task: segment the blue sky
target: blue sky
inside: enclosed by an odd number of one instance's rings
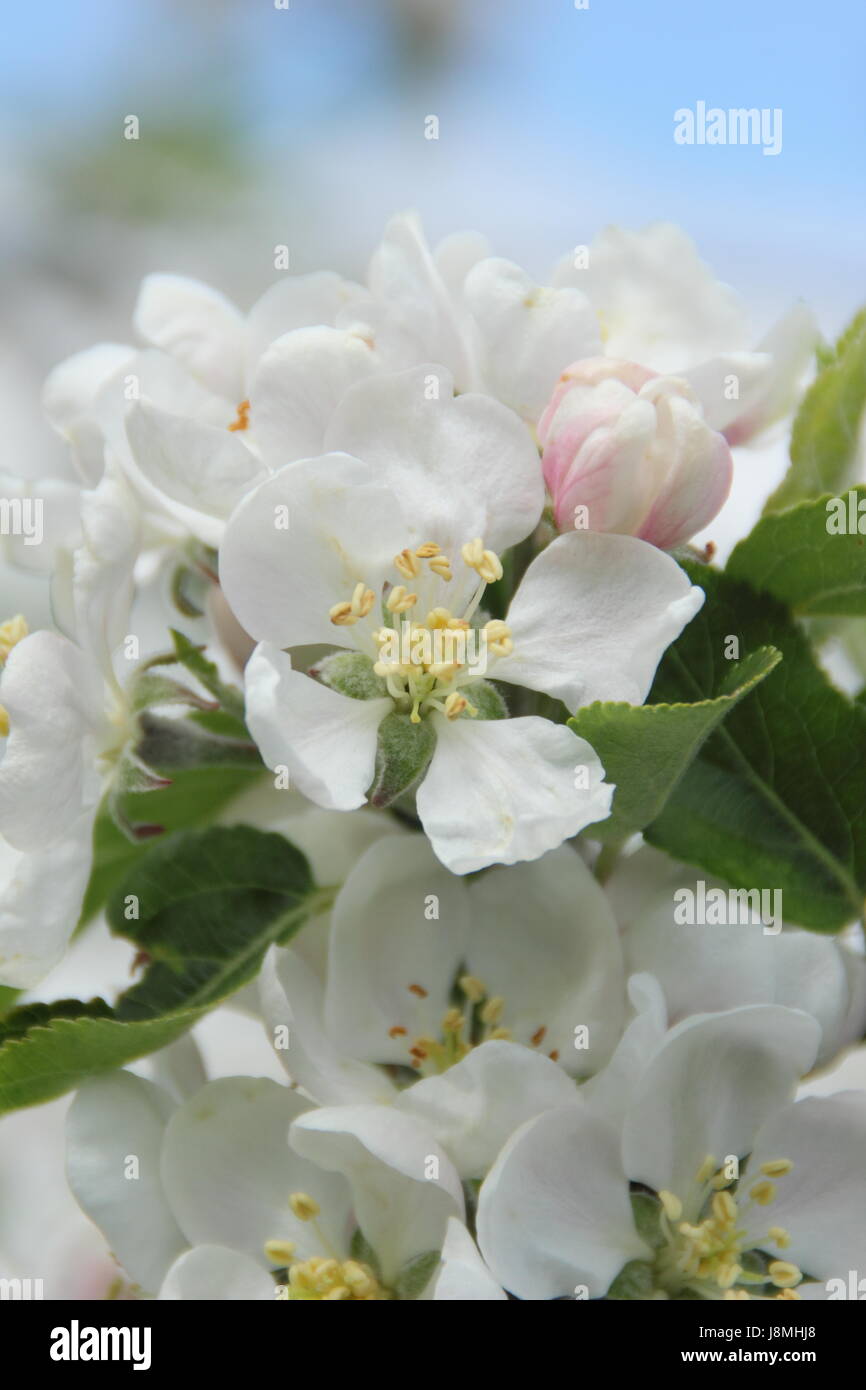
[[[300,211],[305,197],[329,199],[335,227],[349,223],[368,239],[395,208],[418,205],[434,233],[473,224],[488,232],[502,253],[527,257],[541,273],[548,259],[611,220],[636,225],[661,216],[683,223],[721,273],[773,308],[802,292],[835,320],[866,291],[863,259],[866,7],[854,0],[590,0],[589,10],[576,11],[572,0],[457,0],[459,34],[447,63],[401,71],[387,5],[373,0],[291,0],[290,11],[277,11],[269,0],[244,0],[237,4],[148,0],[44,0],[37,6],[7,8],[0,64],[2,125],[19,150],[34,139],[72,142],[133,110],[142,118],[184,102],[191,92],[221,105],[255,148],[266,150],[276,191],[291,182]],[[753,147],[680,147],[672,141],[674,110],[702,100],[721,107],[782,108],[784,147],[775,159]],[[440,141],[424,143],[420,131],[429,111],[441,118]]]

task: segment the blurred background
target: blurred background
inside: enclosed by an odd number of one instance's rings
[[[53,363],[101,338],[127,342],[138,281],[150,270],[169,270],[211,281],[246,308],[275,279],[274,246],[288,245],[293,273],[327,266],[360,277],[390,214],[417,207],[432,239],[468,226],[488,234],[496,253],[519,261],[543,282],[556,259],[612,222],[636,228],[661,217],[685,226],[716,273],[738,289],[753,309],[755,339],[798,296],[812,305],[826,334],[836,333],[864,296],[864,167],[866,6],[851,0],[589,0],[586,9],[569,0],[125,0],[42,0],[5,7],[0,57],[0,416],[3,422],[0,471],[32,477],[68,470],[63,447],[40,418],[40,385]],[[63,1184],[61,1130],[66,1101],[5,1120],[0,1138],[0,1275],[51,1274],[46,1296],[101,1297],[114,1274],[100,1241],[78,1214]],[[772,158],[756,147],[679,146],[673,141],[674,112],[702,100],[709,106],[782,109],[783,150]],[[126,984],[128,948],[91,934],[40,992],[47,999]],[[785,442],[741,457],[732,502],[710,531],[716,539],[745,532],[753,509],[785,468]],[[256,1025],[210,1020],[201,1041],[215,1074],[269,1069]],[[25,605],[31,621],[46,621],[44,584],[0,569],[3,616]],[[439,140],[424,139],[427,117],[439,118]],[[137,118],[139,139],[125,139],[129,116]]]

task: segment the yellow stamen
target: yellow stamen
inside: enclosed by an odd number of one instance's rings
[[[5,663],[12,649],[29,634],[28,626],[24,617],[19,614],[0,624],[0,663]]]
[[[246,399],[238,403],[236,417],[227,427],[229,432],[244,431],[249,427],[250,400]]]
[[[450,581],[453,577],[449,559],[443,555],[437,555],[429,561],[429,566],[432,572],[446,581]]]
[[[332,606],[329,611],[329,617],[332,624],[340,626],[350,626],[355,624],[358,620],[358,615],[352,612],[352,606],[350,602],[343,601]]]
[[[459,981],[459,985],[462,992],[474,1005],[478,1003],[486,996],[486,989],[482,982],[476,977],[467,974],[460,977]]]
[[[391,590],[385,605],[387,610],[393,613],[400,613],[408,611],[417,603],[417,594],[407,592],[405,586],[398,585]]]
[[[667,1190],[660,1190],[658,1195],[665,1213],[668,1218],[673,1221],[679,1220],[682,1215],[682,1202],[676,1195]]]
[[[417,561],[416,557],[409,549],[405,549],[393,558],[395,567],[402,576],[407,579],[414,579],[420,572],[420,566]]]
[[[760,1166],[760,1171],[770,1178],[776,1178],[784,1176],[791,1172],[794,1166],[792,1161],[788,1159],[777,1159],[764,1162]]]
[[[790,1288],[800,1283],[802,1279],[802,1272],[797,1266],[787,1261],[772,1261],[768,1268],[768,1273],[773,1284],[780,1288]]]
[[[294,1256],[296,1248],[295,1242],[287,1240],[273,1239],[265,1242],[264,1251],[266,1258],[275,1265],[282,1266],[289,1266]]]
[[[777,1190],[775,1184],[767,1180],[761,1180],[752,1186],[749,1191],[749,1195],[758,1205],[763,1206],[771,1204],[775,1199]]]
[[[496,553],[490,550],[485,550],[481,538],[476,538],[462,546],[461,554],[464,561],[470,568],[475,569],[481,579],[486,583],[493,583],[500,579],[503,573],[502,565]]]
[[[785,1228],[778,1226],[772,1226],[768,1232],[768,1238],[781,1249],[785,1249],[789,1247],[790,1243],[790,1234]]]
[[[501,1020],[504,1009],[504,999],[500,996],[494,996],[487,1001],[482,1008],[480,1013],[481,1021],[486,1024],[490,1024],[494,1025],[498,1024]]]
[[[317,1201],[311,1195],[301,1192],[293,1192],[289,1198],[289,1205],[296,1218],[305,1222],[315,1219],[321,1210]]]
[[[716,1161],[713,1155],[708,1154],[704,1160],[696,1175],[696,1182],[699,1184],[705,1184],[716,1172]]]

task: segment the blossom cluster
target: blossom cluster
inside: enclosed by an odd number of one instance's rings
[[[733,859],[695,846],[703,808],[696,797],[679,812],[686,829],[664,833],[690,783],[688,770],[740,700],[747,721],[754,688],[780,689],[774,633],[732,654],[715,635],[735,621],[716,593],[708,554],[688,545],[719,514],[732,482],[735,452],[789,416],[813,356],[817,331],[799,304],[755,347],[735,294],[710,274],[686,237],[660,224],[638,233],[609,230],[540,285],[472,233],[448,237],[434,251],[415,216],[394,217],[361,285],[330,272],[284,277],[245,314],[213,288],[170,274],[142,284],[133,324],[141,346],[102,343],[55,368],[44,389],[49,422],[67,441],[78,482],[46,478],[32,488],[42,519],[39,563],[50,572],[54,626],[30,632],[25,613],[0,626],[0,984],[37,995],[79,924],[105,911],[112,930],[129,939],[141,980],[112,1005],[0,1018],[18,1105],[64,1090],[71,1068],[29,1068],[22,1048],[73,1056],[69,1185],[100,1229],[134,1298],[252,1300],[827,1298],[828,1283],[863,1263],[866,1096],[800,1091],[814,1068],[831,1066],[866,1030],[866,966],[853,938],[829,932],[809,899],[767,930],[761,891],[737,921],[685,922],[682,895],[747,888]],[[242,1008],[261,1020],[263,1051],[286,1075],[207,1078],[189,1031],[209,1007]],[[717,803],[748,844],[751,808],[738,809],[720,761],[714,767]],[[732,667],[706,689],[696,663]],[[797,849],[769,836],[796,880]],[[684,667],[695,693],[670,697]]]

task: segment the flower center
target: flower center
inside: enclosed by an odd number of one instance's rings
[[[238,404],[235,419],[227,426],[228,432],[235,432],[248,430],[249,424],[249,416],[251,405],[249,400],[245,399]]]
[[[343,1259],[333,1252],[317,1221],[320,1210],[318,1202],[308,1194],[294,1191],[289,1198],[289,1204],[296,1218],[311,1225],[322,1247],[330,1253],[301,1259],[296,1258],[296,1246],[293,1241],[278,1239],[266,1241],[264,1248],[265,1257],[278,1269],[286,1269],[288,1281],[279,1285],[284,1301],[382,1301],[391,1299],[392,1294],[380,1281],[371,1266],[351,1258]]]
[[[405,1026],[395,1025],[388,1030],[392,1039],[405,1038],[411,1067],[424,1076],[441,1074],[460,1061],[475,1047],[489,1040],[512,1040],[512,1031],[501,1024],[506,1010],[506,1001],[500,996],[490,996],[486,987],[477,977],[466,974],[458,979],[458,988],[465,1001],[463,1005],[450,1007],[442,1017],[439,1036],[423,1034],[412,1037]],[[538,1048],[546,1037],[547,1028],[541,1025],[532,1036],[531,1045]],[[427,992],[420,984],[409,984],[408,991],[420,998],[427,998]],[[559,1054],[555,1049],[548,1054],[555,1062]]]
[[[470,624],[487,586],[502,577],[503,569],[498,556],[477,538],[462,546],[462,563],[478,575],[469,600],[458,614],[441,605],[430,606],[423,620],[413,615],[423,610],[420,594],[453,581],[452,563],[435,542],[425,543],[413,550],[407,548],[394,557],[394,566],[402,582],[385,584],[381,602],[382,626],[375,626],[369,634],[375,656],[373,671],[383,680],[399,712],[408,713],[413,724],[435,709],[453,721],[465,713],[474,718],[479,712],[464,692],[485,677],[490,659],[510,655],[513,649],[510,630],[504,622],[495,618],[480,628]],[[335,604],[328,614],[334,626],[354,626],[369,618],[376,602],[375,592],[362,581],[357,584],[350,599]]]
[[[803,1278],[799,1267],[783,1259],[766,1259],[766,1245],[785,1250],[791,1239],[784,1227],[769,1225],[765,1237],[755,1237],[753,1209],[770,1206],[777,1196],[776,1182],[791,1172],[793,1165],[789,1159],[770,1160],[761,1165],[761,1177],[750,1186],[745,1197],[729,1189],[736,1180],[729,1178],[709,1155],[696,1175],[698,1220],[691,1222],[683,1220],[683,1201],[671,1191],[659,1191],[661,1206],[661,1229],[665,1240],[655,1257],[658,1287],[670,1294],[686,1291],[705,1298],[746,1299],[754,1296],[749,1290],[769,1283],[780,1291],[772,1296],[778,1299],[798,1299],[795,1288]]]

